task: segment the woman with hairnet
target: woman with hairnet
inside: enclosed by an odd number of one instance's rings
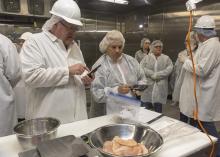
[[[80,20],[81,16],[80,9],[75,1],[71,0],[57,0],[54,4],[50,12],[52,15],[50,19],[45,23],[42,29],[44,31],[32,35],[24,44],[21,51],[22,70],[25,82],[28,88],[28,105],[27,105],[25,118],[30,119],[42,117],[53,117],[59,119],[63,123],[67,123],[80,120],[87,119],[86,99],[85,86],[90,84],[92,80],[88,75],[82,76],[83,73],[88,70],[84,61],[82,53],[76,42],[74,40],[76,32],[82,24]]]
[[[135,55],[135,59],[140,63],[143,58],[149,53],[150,49],[149,47],[151,42],[150,41],[148,38],[143,38],[141,41],[140,47],[141,49],[136,52]]]
[[[130,56],[123,53],[124,46],[125,40],[121,32],[116,30],[112,30],[106,34],[102,41],[101,41],[99,46],[100,50],[103,54],[96,62],[93,66],[93,68],[97,67],[98,65],[102,65],[95,74],[95,78],[91,86],[91,93],[93,98],[95,102],[91,108],[94,112],[101,109],[101,114],[105,114],[106,110],[105,110],[108,92],[112,92],[133,97],[133,94],[130,89],[130,86],[140,84],[146,84],[146,80],[143,72],[139,64],[136,59]]]
[[[183,70],[182,67],[183,64],[178,58],[175,63],[173,71],[171,75],[171,79],[170,81],[173,88],[172,98],[173,102],[172,104],[173,106],[178,105],[179,101],[180,90],[183,80],[185,72],[184,68]],[[195,54],[196,50],[198,47],[198,42],[196,40],[195,32],[193,31],[191,32],[190,33],[190,44],[192,52]],[[185,47],[186,49],[182,51],[178,54],[178,56],[182,56],[180,55],[186,56],[186,57],[190,55],[189,53],[189,49],[187,43],[187,41],[185,41]]]
[[[194,63],[195,70],[196,76],[194,78],[193,73],[193,65],[191,59],[187,57],[183,56],[179,56],[179,60],[183,63],[183,68],[185,71],[183,82],[181,87],[179,105],[181,113],[187,117],[194,120],[193,126],[200,128],[196,119],[194,121],[195,114],[199,116],[197,116],[203,126],[209,134],[218,138],[217,146],[216,157],[220,157],[220,138],[215,125],[215,121],[220,121],[220,95],[219,97],[220,89],[220,44],[218,36],[217,38],[217,33],[215,29],[215,21],[213,17],[208,15],[204,15],[199,18],[196,23],[194,27],[194,31],[196,32],[196,38],[200,43],[198,48],[193,58],[195,62]],[[195,78],[196,82],[196,86],[198,105],[198,111],[195,110],[196,106],[193,87],[194,87],[194,80]]]
[[[160,40],[156,40],[152,42],[151,47],[151,53],[144,57],[140,64],[143,69],[148,82],[149,86],[144,92],[141,96],[142,105],[146,108],[148,109],[152,109],[152,108],[157,112],[162,113],[162,104],[166,104],[167,97],[168,93],[168,78],[171,73],[173,69],[173,65],[171,60],[167,55],[163,54],[162,55],[163,44]]]

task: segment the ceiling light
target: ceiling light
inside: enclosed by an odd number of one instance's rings
[[[127,0],[99,0],[102,1],[113,3],[122,4],[126,4],[127,6],[128,2]]]
[[[148,0],[144,0],[144,2],[148,5],[150,5],[152,3]]]
[[[143,26],[141,23],[139,26],[140,29],[144,27]]]

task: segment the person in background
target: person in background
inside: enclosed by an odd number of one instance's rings
[[[19,122],[25,119],[25,110],[27,103],[27,93],[26,93],[24,80],[21,78],[17,84],[14,88],[15,98],[16,105],[17,117]],[[30,32],[24,32],[18,39],[18,45],[17,50],[20,55],[20,51],[22,47],[22,46],[26,40],[32,36],[32,33]]]
[[[173,65],[171,59],[166,55],[162,53],[163,48],[163,44],[160,40],[156,40],[152,42],[151,47],[151,51],[148,55],[144,57],[140,64],[142,68],[143,69],[148,82],[149,86],[143,93],[141,97],[142,105],[143,106],[147,109],[152,109],[157,112],[162,113],[162,104],[166,104],[167,97],[168,93],[168,78],[171,73],[173,69]]]
[[[121,32],[115,30],[111,30],[113,31],[108,32],[100,43],[99,48],[103,54],[96,62],[93,66],[94,68],[101,64],[101,66],[95,74],[95,78],[91,86],[91,93],[95,103],[93,103],[91,107],[91,111],[94,115],[96,111],[96,117],[102,115],[106,114],[106,103],[109,92],[119,93],[119,94],[135,97],[130,88],[133,85],[142,84],[146,84],[146,80],[143,71],[140,66],[136,59],[122,52],[125,44],[125,40]],[[101,114],[97,115],[97,112]]]
[[[198,102],[198,118],[201,122],[203,126],[209,134],[218,138],[217,147],[217,151],[216,156],[220,157],[220,146],[219,135],[215,126],[214,122],[220,120],[220,95],[219,97],[220,89],[220,44],[219,39],[215,30],[215,23],[214,18],[208,15],[200,17],[197,21],[194,27],[194,31],[196,32],[197,39],[200,43],[198,48],[194,57],[196,74],[196,87]],[[195,109],[196,105],[194,95],[194,84],[193,67],[192,62],[190,58],[180,54],[179,59],[183,64],[183,69],[186,71],[184,77],[183,83],[181,87],[180,97],[179,104],[181,114],[189,118],[194,118]],[[195,121],[191,125],[195,126],[199,128],[197,120],[193,120]]]
[[[180,90],[184,76],[185,71],[181,69],[183,68],[182,67],[183,63],[180,62],[178,58],[177,59],[175,63],[173,71],[171,75],[171,80],[173,89],[172,98],[173,103],[170,105],[175,106],[177,106],[179,104],[179,100]],[[195,52],[198,47],[198,42],[196,40],[195,32],[193,31],[191,32],[190,33],[190,43],[191,49],[193,53],[194,55],[195,53]],[[187,41],[185,41],[185,47],[186,49],[182,51],[177,55],[180,55],[189,56],[190,51],[187,44]]]
[[[1,118],[0,125],[0,137],[3,136],[9,135],[13,133],[13,128],[16,124],[17,123],[16,110],[14,94],[13,88],[17,83],[20,78],[21,71],[19,58],[15,45],[6,37],[1,34],[0,35],[0,86],[0,120]]]
[[[17,50],[19,54],[20,52],[20,51],[24,43],[32,34],[31,32],[24,32],[18,39],[18,45]]]
[[[26,110],[26,114],[25,118],[28,119],[42,117],[53,117],[59,119],[63,123],[67,123],[80,120],[87,119],[86,101],[85,86],[90,84],[93,79],[86,75],[82,75],[85,71],[90,71],[86,66],[82,53],[80,49],[74,40],[75,34],[76,32],[82,24],[80,20],[81,16],[80,10],[76,2],[72,0],[57,0],[54,4],[50,12],[52,16],[44,25],[41,33],[33,34],[24,44],[21,51],[21,55],[22,69],[25,82],[28,89],[28,104]]]
[[[135,59],[140,63],[143,58],[150,52],[150,48],[149,47],[151,42],[150,41],[148,38],[143,38],[141,41],[140,47],[142,48],[136,52],[135,55]]]

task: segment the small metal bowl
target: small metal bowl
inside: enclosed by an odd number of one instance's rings
[[[114,125],[109,125],[101,127],[90,133],[89,138],[89,142],[91,146],[95,148],[100,152],[106,157],[119,157],[116,155],[110,154],[105,152],[102,150],[104,142],[107,141],[111,140],[116,136],[118,136],[123,139],[133,139],[137,142],[139,143],[143,143],[149,151],[149,153],[138,156],[142,156],[146,157],[149,156],[153,154],[159,150],[163,144],[163,140],[161,136],[155,131],[149,127],[140,125],[130,124],[112,124]]]
[[[46,117],[42,118],[40,118],[28,120],[25,120],[19,123],[14,127],[14,131],[16,134],[18,140],[24,150],[35,148],[37,144],[38,144],[41,142],[55,138],[56,138],[57,130],[60,124],[60,121],[54,118]]]

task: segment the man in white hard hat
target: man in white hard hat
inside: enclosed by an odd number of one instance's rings
[[[0,35],[0,137],[3,136],[9,135],[13,133],[13,128],[17,122],[16,113],[15,101],[13,88],[19,80],[21,72],[20,64],[18,54],[15,45],[6,37],[1,34]]]
[[[74,37],[75,33],[82,24],[80,20],[81,16],[80,9],[74,0],[57,0],[54,4],[50,12],[52,16],[43,26],[43,32],[35,34],[28,40],[24,44],[21,51],[21,57],[24,79],[29,91],[28,104],[26,110],[26,119],[41,117],[54,117],[58,119],[63,123],[71,122],[87,118],[85,89],[84,85],[88,85],[91,83],[92,79],[86,75],[82,77],[81,74],[88,69],[85,64],[81,50],[74,41]]]
[[[202,123],[204,127],[208,132],[210,134],[218,138],[218,146],[216,156],[220,157],[219,140],[219,136],[216,128],[214,122],[220,120],[220,95],[219,97],[220,89],[220,46],[219,39],[216,37],[215,24],[213,17],[206,15],[199,18],[195,24],[194,29],[197,35],[197,39],[200,43],[198,48],[194,57],[195,64],[196,74],[198,105],[199,105],[198,118]],[[193,90],[193,69],[191,60],[188,58],[183,56],[179,56],[179,60],[184,63],[182,67],[186,70],[185,75],[181,89],[180,99],[179,103],[181,112],[185,115],[190,118],[194,118],[195,107],[196,105]],[[199,127],[196,120],[193,125]]]

